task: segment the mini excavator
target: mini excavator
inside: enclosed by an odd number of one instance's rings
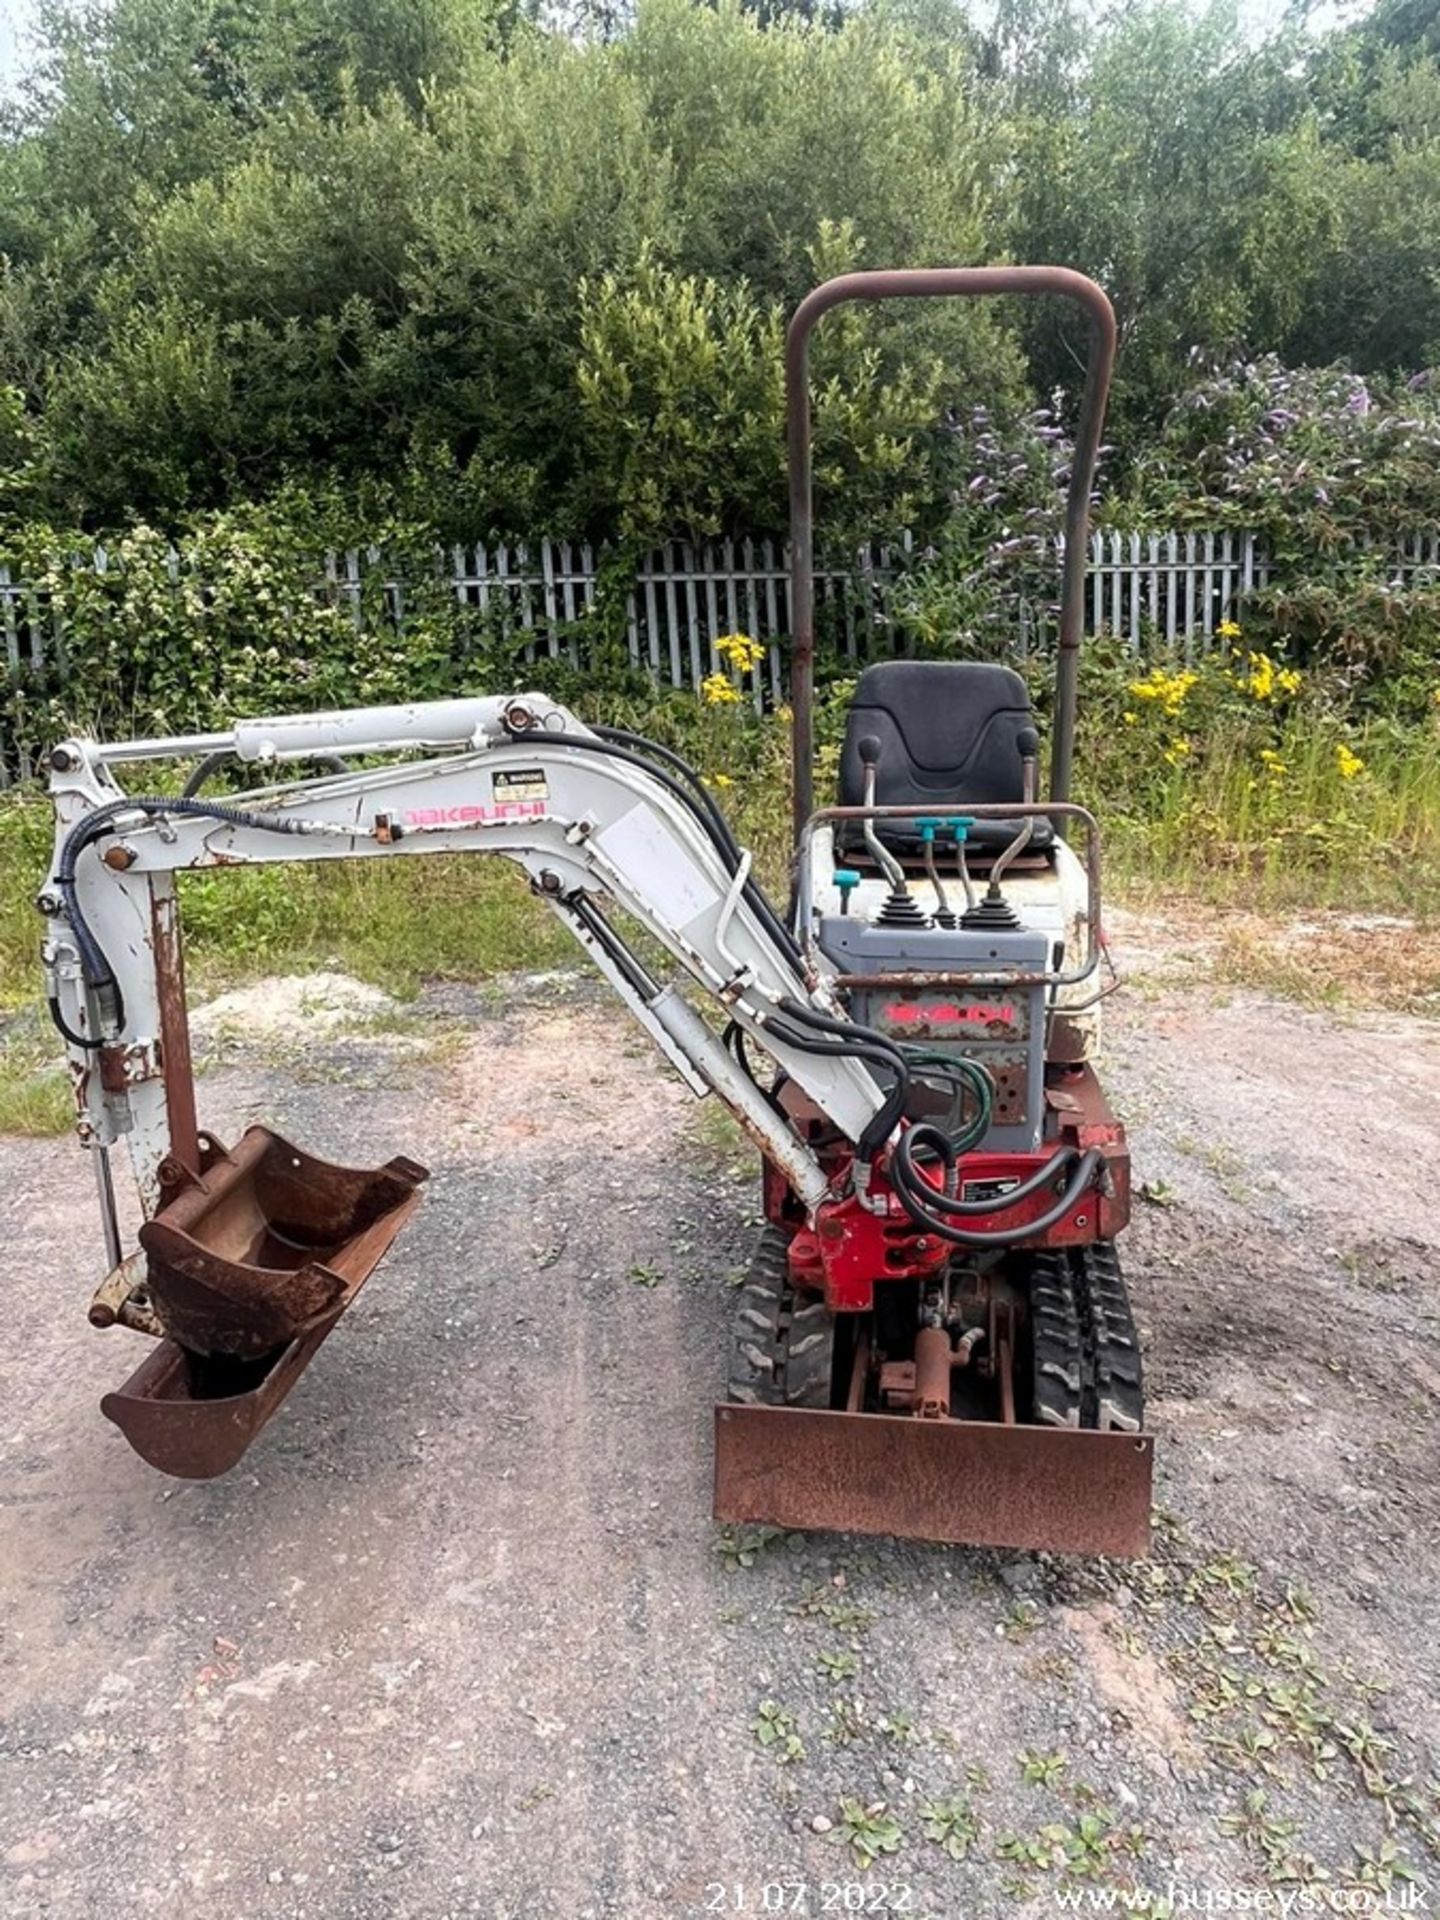
[[[797,309],[787,339],[795,862],[789,909],[772,902],[702,778],[672,751],[618,728],[587,724],[541,691],[237,721],[222,732],[112,743],[67,739],[49,756],[56,850],[42,893],[45,990],[73,1070],[80,1136],[96,1166],[108,1268],[88,1315],[148,1337],[149,1352],[101,1408],[145,1461],[168,1474],[204,1479],[233,1467],[275,1412],[420,1201],[427,1170],[402,1155],[365,1171],[331,1165],[257,1125],[229,1146],[199,1125],[187,1023],[176,875],[281,861],[494,853],[517,864],[695,1096],[721,1099],[760,1151],[765,1223],[736,1303],[728,1395],[715,1409],[715,1513],[720,1520],[1076,1552],[1143,1553],[1148,1543],[1153,1443],[1144,1430],[1139,1346],[1115,1250],[1130,1208],[1129,1151],[1095,1073],[1105,972],[1098,823],[1069,797],[1090,495],[1116,335],[1109,302],[1093,282],[1063,268],[1009,267],[856,273],[822,284]],[[1089,317],[1090,360],[1069,490],[1048,798],[1040,796],[1038,735],[1023,679],[1008,666],[972,661],[885,659],[861,672],[848,715],[835,803],[815,806],[813,788],[814,613],[808,347],[816,322],[841,301],[991,295],[1061,296]],[[145,1219],[130,1250],[119,1232],[110,1150],[124,1139]],[[159,761],[196,763],[180,794],[127,792],[125,770]],[[253,767],[259,783],[217,799],[202,790],[218,766]]]

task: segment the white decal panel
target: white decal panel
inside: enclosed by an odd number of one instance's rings
[[[688,858],[648,807],[638,804],[596,838],[596,845],[639,894],[669,922],[681,929],[719,901],[720,896]]]

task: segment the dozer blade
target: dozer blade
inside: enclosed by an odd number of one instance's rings
[[[212,1153],[201,1176],[141,1229],[146,1293],[166,1336],[122,1387],[102,1398],[102,1411],[149,1464],[180,1478],[211,1478],[232,1468],[277,1409],[417,1205],[427,1170],[401,1157],[372,1172],[344,1169],[303,1154],[264,1128],[250,1129],[233,1154]]]
[[[718,1521],[884,1535],[946,1543],[1122,1556],[1141,1556],[1149,1549],[1153,1443],[1149,1435],[725,1403],[715,1407],[715,1516]]]

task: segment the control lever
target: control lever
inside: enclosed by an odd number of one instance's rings
[[[944,830],[946,822],[939,818],[926,817],[914,821],[922,842],[922,851],[927,873],[937,899],[934,921],[938,927],[952,930],[957,924],[956,916],[950,908],[948,899],[937,868],[936,849],[937,838]]]
[[[902,892],[906,891],[906,879],[900,863],[879,840],[873,819],[867,818],[863,823],[863,835],[869,851],[893,889]],[[878,765],[882,749],[880,740],[871,734],[859,739],[858,750],[864,769],[863,804],[868,808],[875,806]]]
[[[903,867],[899,861],[880,841],[873,819],[867,817],[863,824],[863,834],[869,851],[889,883],[891,890],[874,924],[884,927],[927,928],[931,923],[910,894]],[[880,740],[871,734],[859,739],[858,750],[864,769],[864,803],[867,808],[875,806],[878,765],[882,749]]]
[[[973,930],[1000,930],[1018,928],[1019,917],[1002,892],[1000,882],[1011,865],[1028,846],[1033,836],[1034,817],[1026,815],[1013,838],[995,860],[983,901],[976,906],[972,901],[961,921],[963,927]],[[1022,767],[1022,803],[1034,805],[1037,788],[1039,737],[1034,727],[1027,726],[1018,730],[1015,740]]]

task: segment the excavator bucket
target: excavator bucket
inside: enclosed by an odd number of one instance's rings
[[[212,1478],[233,1466],[278,1407],[419,1202],[426,1169],[403,1157],[368,1172],[342,1168],[303,1153],[265,1128],[249,1129],[232,1154],[207,1141],[201,1171],[139,1231],[144,1264],[135,1261],[124,1301],[108,1303],[106,1313],[136,1323],[135,1302],[165,1336],[123,1387],[102,1399],[102,1410],[150,1465],[183,1478]]]
[[[724,1522],[876,1534],[959,1544],[1141,1557],[1149,1545],[1154,1440],[1145,1434],[726,1403],[715,1407],[715,1518]]]

